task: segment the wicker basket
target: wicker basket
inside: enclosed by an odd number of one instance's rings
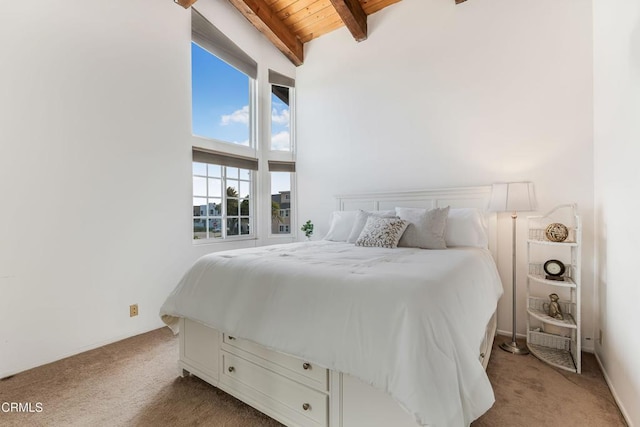
[[[530,343],[536,345],[553,349],[566,351],[570,351],[571,347],[571,342],[570,338],[553,335],[547,333],[541,332],[530,331],[529,333]]]

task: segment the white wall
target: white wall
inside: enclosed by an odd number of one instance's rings
[[[603,335],[603,342],[596,346],[596,352],[613,391],[630,425],[640,425],[640,336],[638,329],[640,318],[638,303],[640,295],[636,270],[640,227],[636,214],[640,211],[640,179],[638,173],[638,160],[640,152],[640,4],[635,0],[598,0],[594,2],[595,158],[595,205],[597,229],[597,282],[599,301],[599,326]]]
[[[530,180],[535,183],[541,212],[561,203],[577,202],[584,221],[583,321],[584,346],[593,348],[593,208],[592,33],[591,3],[580,0],[475,0],[456,6],[452,0],[405,0],[369,17],[369,39],[357,44],[344,28],[306,44],[306,63],[297,70],[299,152],[297,156],[301,222],[311,218],[317,225],[317,236],[327,231],[329,213],[336,207],[333,195],[351,192],[481,185],[499,181]],[[500,215],[499,264],[506,290],[499,307],[499,330],[511,331],[510,215]],[[526,213],[520,216],[518,332],[525,333],[525,262],[524,229]]]
[[[94,2],[34,0],[4,4],[0,19],[0,236],[0,358],[0,378],[98,345],[162,326],[157,314],[161,303],[189,265],[200,255],[229,245],[192,245],[190,228],[191,174],[190,13],[170,1],[141,0],[137,1],[115,0]],[[199,0],[199,10],[260,64],[260,108],[268,113],[269,89],[265,83],[267,67],[295,77],[295,68],[227,2]],[[141,315],[129,319],[128,305],[138,302]]]

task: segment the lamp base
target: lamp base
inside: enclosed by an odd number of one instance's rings
[[[503,350],[519,355],[524,355],[529,354],[529,350],[524,346],[520,346],[515,342],[503,342],[499,347]]]

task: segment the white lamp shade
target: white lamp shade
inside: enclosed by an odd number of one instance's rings
[[[514,182],[510,183],[501,183],[493,184],[489,207],[489,211],[496,212],[512,212],[533,211],[536,207],[536,203],[533,183],[529,182]]]

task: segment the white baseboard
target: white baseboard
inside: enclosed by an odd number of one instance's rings
[[[614,387],[601,361],[597,352],[594,352],[597,361],[600,367],[606,382],[613,396],[615,401],[623,416],[626,422],[629,427],[635,427],[631,421],[630,417],[628,413],[622,404]]]
[[[104,340],[87,345],[76,348],[76,349],[58,354],[52,357],[45,357],[19,367],[13,370],[0,372],[0,379],[7,378],[29,370],[73,356],[126,339],[155,330],[164,326],[165,325],[154,326],[150,329],[133,332],[132,334],[123,334]]]
[[[510,338],[512,335],[512,331],[509,331],[497,330],[497,335],[509,336]],[[524,334],[516,333],[516,337],[526,339],[526,334]]]

